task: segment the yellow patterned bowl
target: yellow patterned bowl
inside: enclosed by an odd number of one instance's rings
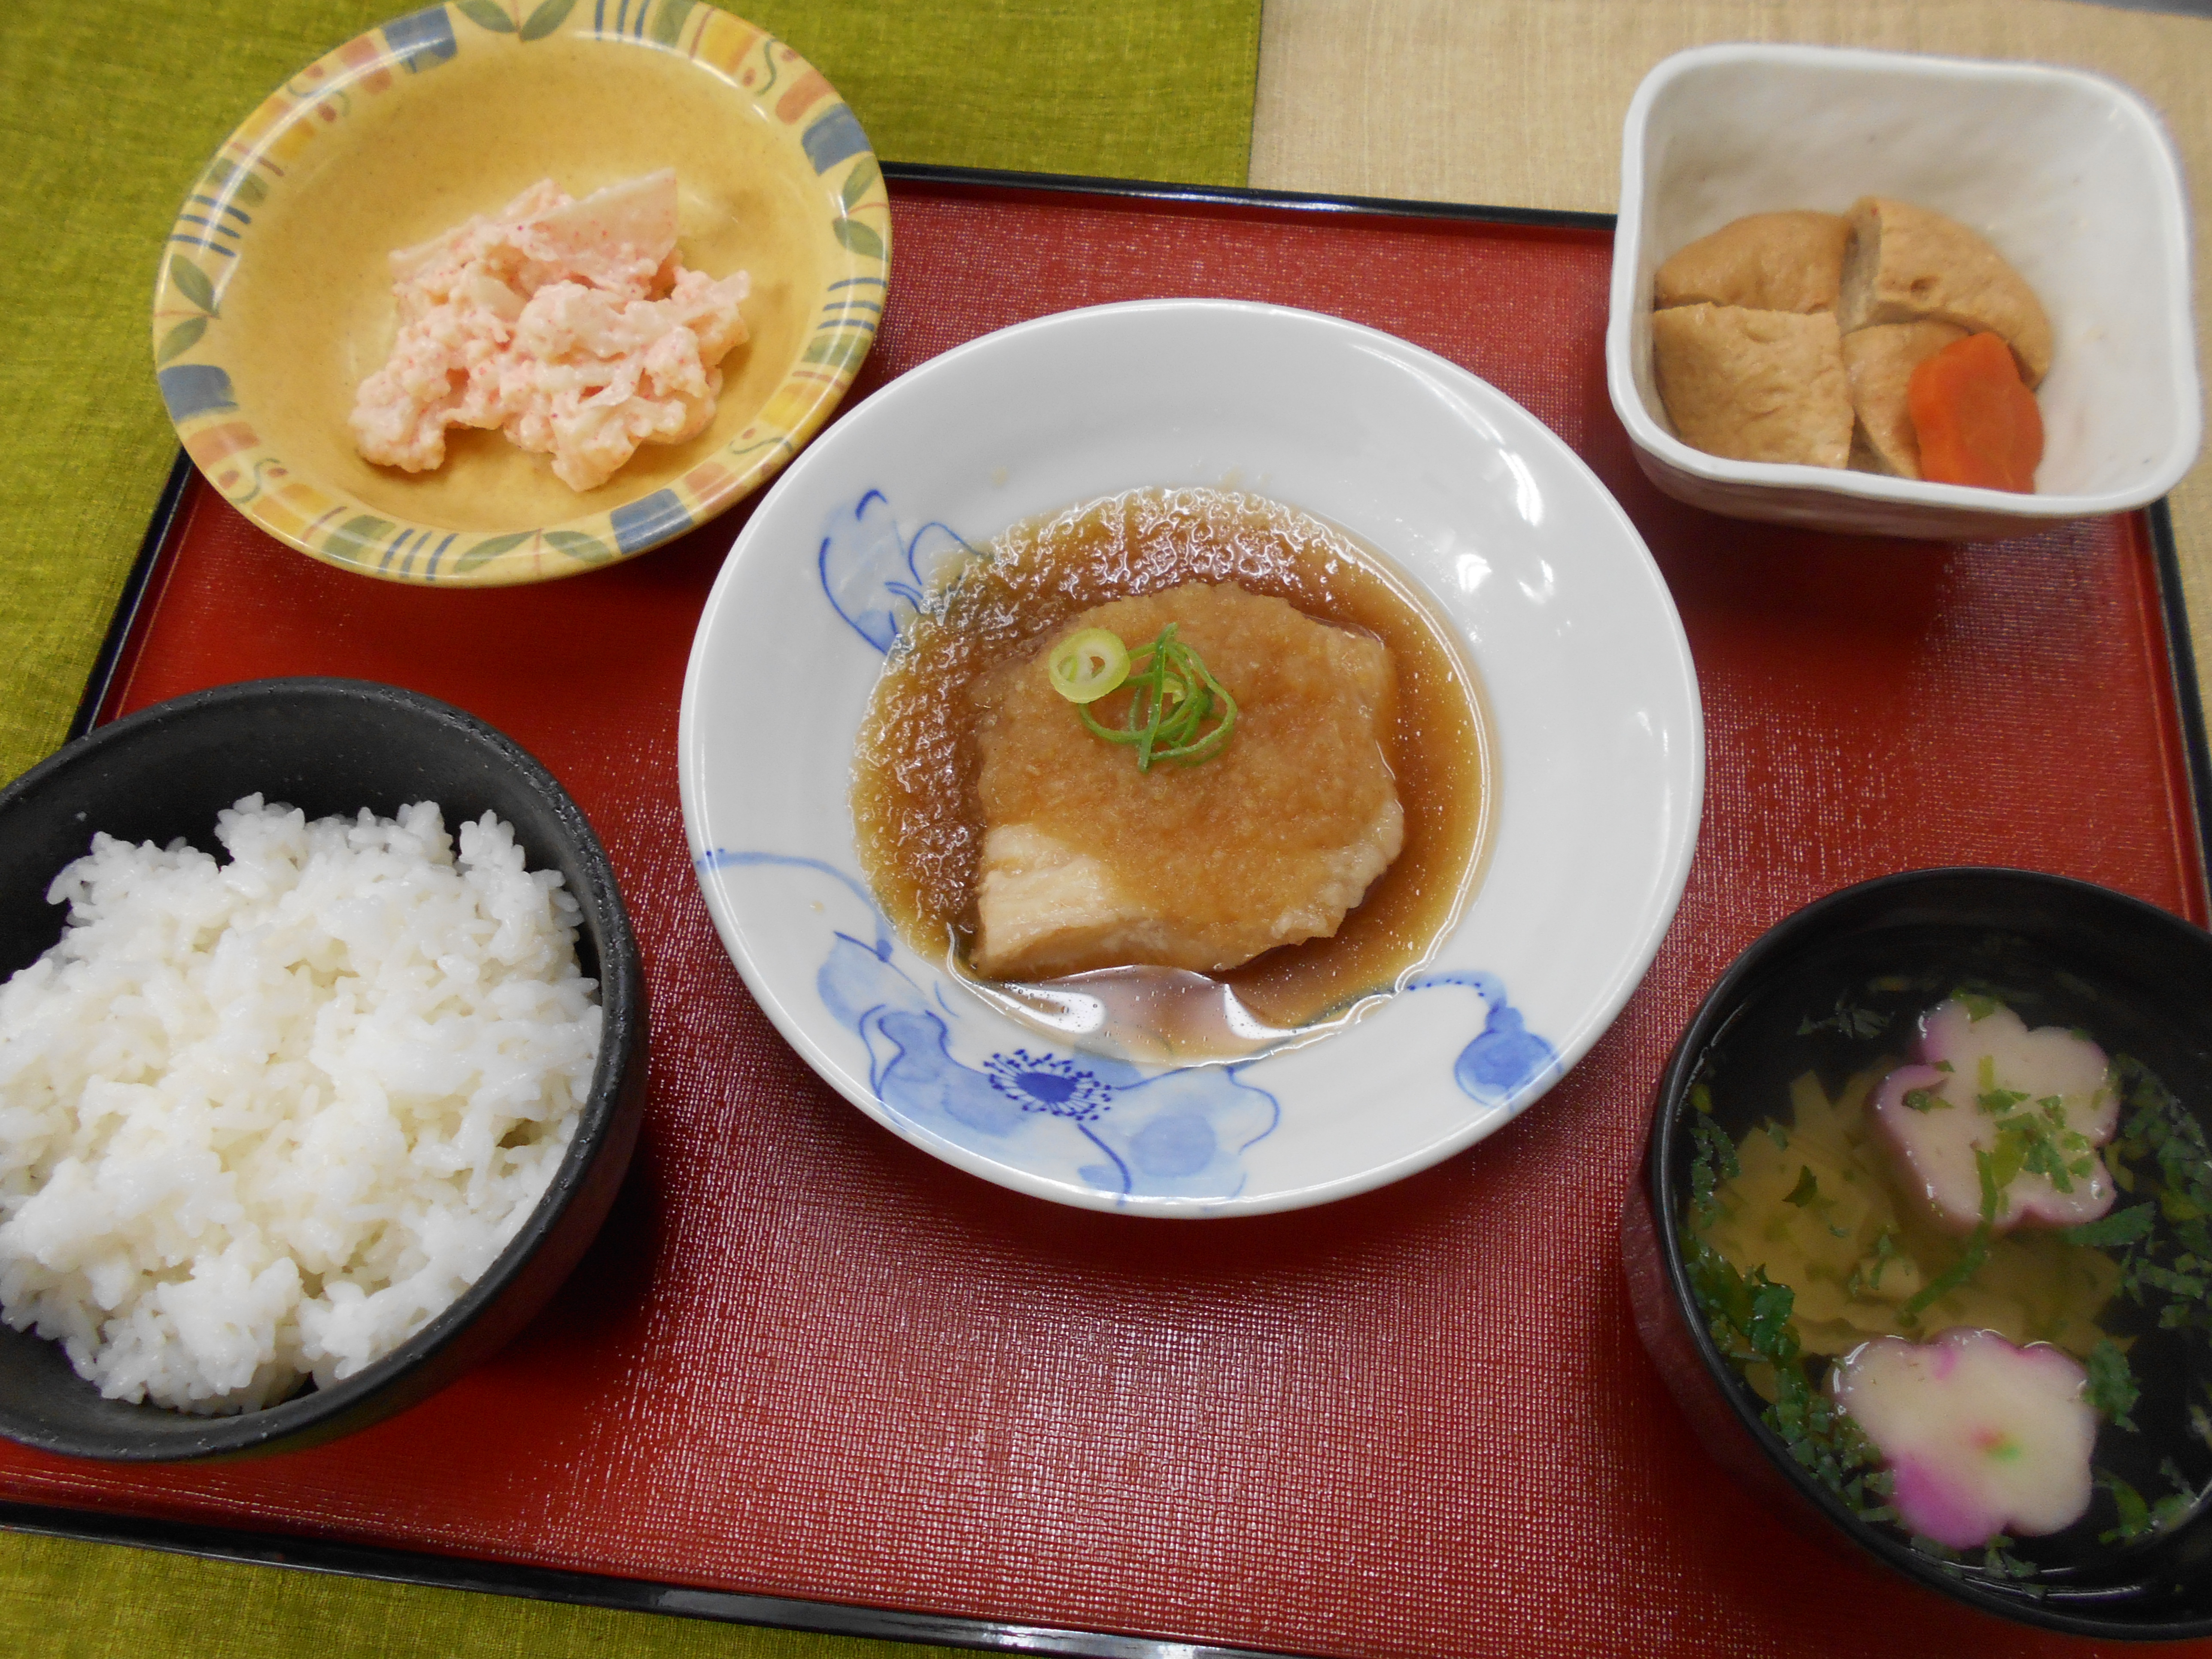
[[[269,532],[323,561],[386,580],[456,586],[513,585],[568,576],[649,550],[727,508],[770,478],[826,421],[871,347],[886,292],[890,226],[882,175],[861,127],[822,75],[763,30],[696,0],[454,0],[392,21],[324,56],[276,91],[228,139],[184,204],[169,238],[153,304],[155,353],[161,392],[187,452],[225,497]],[[397,329],[386,255],[504,204],[544,177],[576,195],[671,165],[678,177],[684,261],[715,276],[749,270],[748,342],[727,357],[716,418],[690,441],[647,445],[604,486],[580,495],[495,431],[453,431],[444,466],[419,475],[370,465],[356,453],[347,421],[360,380],[382,365]]]

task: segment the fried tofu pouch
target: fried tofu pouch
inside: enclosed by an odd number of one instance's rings
[[[1698,303],[1803,313],[1836,310],[1850,224],[1842,215],[1794,210],[1751,215],[1738,219],[1678,250],[1660,266],[1654,278],[1655,305],[1661,309]]]
[[[1700,304],[1660,310],[1652,315],[1654,366],[1659,392],[1679,436],[1692,447],[1727,459],[1843,468],[1850,456],[1854,415],[1837,319],[1828,313],[1801,313]]]
[[[1888,198],[1862,198],[1849,212],[1851,239],[1844,266],[1838,307],[1839,320],[1845,333],[1872,325],[1929,320],[1948,323],[1966,332],[1996,332],[2012,349],[2026,386],[2034,388],[2049,371],[2053,352],[2052,327],[2033,289],[1992,246],[1978,234],[1942,215]]]
[[[1921,478],[1918,434],[1909,410],[1908,393],[1912,373],[1921,362],[1967,335],[1966,331],[1947,322],[1928,320],[1907,323],[1876,325],[1842,336],[1842,352],[1857,423],[1853,440],[1850,465],[1858,469],[1912,479]]]

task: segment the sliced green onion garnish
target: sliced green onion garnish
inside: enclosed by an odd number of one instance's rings
[[[1127,655],[1116,685],[1127,684],[1132,694],[1124,726],[1116,729],[1101,724],[1085,706],[1078,708],[1084,723],[1092,733],[1110,742],[1133,746],[1140,771],[1148,771],[1156,761],[1169,760],[1192,766],[1215,757],[1228,744],[1237,716],[1237,703],[1191,647],[1175,640],[1177,624],[1169,623],[1154,641]],[[1054,653],[1054,684],[1058,686],[1058,653]],[[1073,699],[1082,704],[1094,699]]]
[[[1053,689],[1069,702],[1080,705],[1093,702],[1122,685],[1130,670],[1130,656],[1121,639],[1109,629],[1093,628],[1074,634],[1054,648],[1048,661],[1048,675]]]

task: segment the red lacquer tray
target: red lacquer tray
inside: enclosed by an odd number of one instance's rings
[[[1939,863],[2006,863],[2087,878],[2205,919],[2191,769],[2194,687],[2179,695],[2153,524],[2141,514],[1973,547],[1820,537],[1714,519],[1659,495],[1643,480],[1607,403],[1601,351],[1611,240],[1605,220],[1015,184],[906,172],[893,181],[896,272],[880,339],[853,397],[973,335],[1058,308],[1151,295],[1224,295],[1332,311],[1407,337],[1492,380],[1575,446],[1628,508],[1673,586],[1694,651],[1709,721],[1706,818],[1681,913],[1650,975],[1609,1035],[1536,1109],[1471,1151],[1392,1188],[1320,1210],[1233,1222],[1168,1224],[1054,1207],[960,1175],[879,1129],[813,1078],[754,1007],[717,942],[688,866],[676,792],[676,706],[694,621],[741,513],[646,558],[546,587],[457,594],[381,584],[319,565],[269,540],[197,480],[187,491],[100,701],[103,718],[212,683],[322,672],[396,682],[459,703],[513,734],[563,779],[607,842],[639,929],[653,999],[653,1100],[637,1165],[605,1234],[550,1311],[501,1358],[402,1418],[347,1441],[257,1464],[112,1470],[0,1446],[7,1520],[271,1555],[622,1602],[1071,1650],[1128,1651],[1134,1644],[1008,1632],[1009,1624],[1324,1654],[2063,1653],[2085,1644],[2019,1631],[1827,1556],[1773,1526],[1698,1449],[1634,1336],[1615,1242],[1656,1079],[1694,1003],[1735,952],[1791,908],[1863,877]],[[968,1625],[837,1613],[839,1606],[952,1616]]]

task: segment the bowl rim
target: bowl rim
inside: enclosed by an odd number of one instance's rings
[[[390,19],[329,50],[268,94],[216,149],[187,189],[164,243],[152,295],[151,334],[156,380],[172,424],[205,480],[259,528],[316,560],[384,580],[451,587],[507,586],[564,578],[643,554],[704,524],[770,481],[830,418],[872,349],[889,285],[891,229],[888,195],[871,142],[839,94],[809,63],[766,29],[709,4],[684,12],[670,42],[647,33],[643,7],[633,29],[599,27],[595,9],[540,7],[520,29],[490,30],[474,12],[438,6]],[[207,339],[236,261],[252,243],[255,212],[325,131],[343,129],[352,100],[371,98],[505,34],[529,43],[556,36],[665,58],[680,73],[706,74],[758,111],[813,171],[825,208],[816,238],[824,269],[807,302],[868,283],[875,313],[842,306],[826,321],[810,317],[799,354],[750,424],[675,480],[550,523],[472,531],[402,519],[283,462],[280,436],[259,433]],[[738,63],[758,55],[783,91],[774,99],[740,82]]]
[[[2158,905],[2101,884],[2051,872],[2002,866],[1946,866],[1892,872],[1828,893],[1779,919],[1740,952],[1702,998],[1661,1073],[1633,1195],[1647,1206],[1674,1313],[1735,1420],[1772,1471],[1831,1525],[1830,1540],[1857,1546],[1872,1558],[1912,1581],[1989,1614],[2054,1630],[2108,1639],[2176,1640],[2212,1635],[2212,1614],[2160,1625],[2124,1622],[2054,1608],[2047,1601],[2003,1596],[1951,1572],[1859,1517],[1789,1455],[1745,1397],[1749,1392],[1717,1349],[1694,1297],[1681,1249],[1681,1211],[1668,1180],[1670,1153],[1702,1056],[1741,1000],[1743,990],[1809,930],[1818,929],[1838,912],[1914,890],[1962,883],[2025,884],[2064,892],[2163,933],[2189,948],[2212,953],[2212,934]]]
[[[2194,319],[2188,203],[2179,160],[2160,119],[2139,94],[2110,76],[2075,68],[2023,61],[1981,59],[1856,47],[1797,44],[1725,43],[1688,48],[1662,59],[1639,83],[1625,118],[1606,347],[1607,380],[1612,403],[1634,444],[1659,465],[1727,489],[1803,491],[1978,520],[2018,520],[2023,532],[2042,523],[2132,510],[2166,495],[2194,465],[2203,444],[2203,396]],[[2101,492],[2026,495],[1810,465],[1736,461],[1694,449],[1666,428],[1648,408],[1636,384],[1632,327],[1637,314],[1648,308],[1638,274],[1644,223],[1646,138],[1653,105],[1680,80],[1715,65],[1775,63],[1856,75],[1896,75],[1936,82],[1960,80],[2073,85],[2106,99],[2117,118],[2130,122],[2151,159],[2163,213],[2162,254],[2172,302],[2166,325],[2180,349],[2171,358],[2181,417],[2165,456],[2136,484]]]
[[[240,682],[179,695],[94,727],[0,789],[0,824],[18,803],[150,732],[242,703],[287,701],[364,703],[441,726],[492,752],[552,807],[590,877],[592,892],[573,896],[597,915],[605,938],[597,974],[603,1018],[601,1048],[568,1148],[537,1204],[499,1255],[451,1304],[397,1347],[348,1378],[254,1411],[201,1418],[140,1401],[141,1408],[191,1423],[198,1432],[125,1449],[93,1449],[74,1437],[0,1416],[0,1435],[41,1451],[112,1463],[173,1462],[288,1449],[276,1443],[308,1435],[359,1407],[368,1397],[451,1346],[520,1273],[585,1188],[586,1173],[612,1140],[631,1060],[645,1045],[646,990],[636,941],[610,859],[584,813],[548,769],[513,739],[476,715],[426,694],[376,682],[308,675]]]

